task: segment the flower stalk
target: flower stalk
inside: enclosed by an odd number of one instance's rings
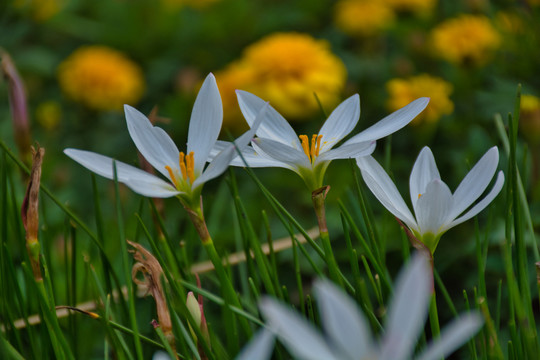
[[[312,192],[312,200],[318,223],[320,236],[323,246],[325,256],[325,260],[327,264],[331,279],[343,287],[343,281],[340,275],[340,271],[333,252],[328,231],[325,210],[325,201],[327,194],[331,187],[327,185],[320,188]]]
[[[194,208],[189,207],[183,200],[182,203],[188,214],[197,232],[205,250],[210,260],[214,266],[217,275],[225,298],[227,303],[240,309],[242,309],[241,303],[224,266],[222,258],[218,254],[206,224],[202,207],[202,196],[198,207]],[[240,318],[243,327],[248,336],[252,332],[245,318]]]

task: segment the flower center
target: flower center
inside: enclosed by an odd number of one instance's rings
[[[311,145],[307,136],[308,135],[300,135],[299,137],[303,150],[310,161],[312,164],[314,160],[319,154],[320,147],[321,143],[322,135],[313,134],[311,138]]]
[[[192,151],[186,156],[183,151],[179,153],[179,165],[183,182],[188,182],[191,184],[195,181],[194,170],[194,152]],[[178,179],[176,177],[171,167],[167,165],[165,167],[169,174],[173,183],[174,183],[177,188],[179,187]]]

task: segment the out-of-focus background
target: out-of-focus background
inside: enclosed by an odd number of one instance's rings
[[[434,0],[125,0],[1,0],[0,5],[0,46],[3,78],[0,82],[0,138],[26,162],[29,155],[17,145],[37,142],[47,150],[43,168],[43,183],[79,214],[91,219],[93,195],[89,172],[61,153],[68,146],[98,152],[135,165],[138,159],[126,128],[122,104],[135,106],[171,135],[180,149],[184,148],[192,105],[203,79],[210,72],[215,74],[222,97],[225,116],[221,139],[229,139],[247,129],[236,101],[235,89],[247,90],[270,102],[292,125],[299,134],[316,134],[328,114],[342,101],[356,92],[361,96],[361,115],[356,133],[422,95],[432,98],[427,109],[407,127],[379,142],[374,156],[383,163],[386,156],[399,190],[406,194],[410,169],[421,147],[431,146],[444,181],[454,190],[466,173],[487,150],[496,144],[505,153],[493,119],[498,112],[504,121],[514,108],[519,83],[521,87],[520,147],[518,159],[536,227],[540,219],[540,1]],[[276,197],[308,226],[315,225],[309,193],[298,176],[284,169],[259,169],[255,172]],[[231,243],[233,227],[219,226],[232,222],[226,182],[215,180],[206,185],[204,192],[210,228],[219,229],[214,235],[218,249]],[[330,226],[340,223],[336,200],[349,200],[354,179],[348,160],[331,163],[324,183],[331,185],[328,201]],[[452,241],[441,241],[438,250],[441,273],[458,255],[474,253],[474,221],[453,230]],[[245,173],[235,171],[249,213],[257,220],[268,205],[260,201],[260,192]],[[182,208],[172,199],[164,202],[166,223],[174,232],[191,231],[188,224],[179,225],[178,218],[186,219]],[[113,182],[98,179],[98,192],[112,200],[103,204],[104,215],[113,214]],[[65,214],[52,206],[46,216],[49,225],[62,229]],[[121,187],[126,206],[136,212],[141,200],[127,189]],[[27,101],[26,113],[13,92],[13,84],[23,85]],[[374,202],[374,213],[388,215],[383,208]],[[24,182],[12,182],[24,195]],[[399,235],[397,226],[384,230]],[[118,244],[109,243],[105,247],[118,250]],[[488,269],[495,268],[500,264],[488,262]],[[130,213],[126,222],[137,222]],[[455,270],[456,278],[467,269]],[[502,159],[501,168],[508,166]]]

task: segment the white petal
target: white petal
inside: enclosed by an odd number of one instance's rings
[[[233,166],[245,167],[244,159],[250,167],[282,167],[293,170],[291,169],[293,168],[266,155],[260,148],[258,153],[254,148],[250,146],[245,146],[241,151],[243,159],[239,156],[237,156],[231,161],[230,165]],[[209,163],[220,152],[232,144],[231,142],[223,141],[218,140],[216,143],[209,156],[208,161]]]
[[[448,222],[448,217],[453,204],[452,194],[447,185],[439,179],[435,179],[427,185],[425,192],[418,200],[416,203],[415,213],[420,233],[431,233],[435,235],[439,234],[443,225]]]
[[[501,170],[498,174],[496,182],[492,189],[486,197],[485,197],[474,206],[470,210],[460,217],[454,220],[447,225],[444,226],[444,231],[461,223],[475,216],[487,206],[491,203],[501,190],[504,184],[504,175]]]
[[[354,143],[373,140],[377,140],[393,133],[401,129],[414,119],[419,113],[423,111],[429,102],[429,98],[419,98],[402,108],[392,113],[367,129],[361,132],[345,142],[345,144]]]
[[[242,151],[242,155],[249,166],[250,167],[258,168],[263,167],[279,167],[289,169],[294,171],[294,167],[270,157],[254,144],[253,147],[247,147]],[[231,165],[236,166],[240,166],[245,167],[244,161],[238,155],[231,163]]]
[[[277,112],[271,105],[265,115],[266,117],[261,125],[256,132],[257,136],[274,140],[293,147],[297,149],[301,149],[301,145],[296,133],[284,117]],[[256,116],[266,102],[258,97],[246,91],[237,90],[236,92],[240,108],[245,118],[249,125],[253,124]]]
[[[325,340],[317,330],[309,323],[295,312],[291,310],[291,308],[269,298],[263,298],[260,302],[260,308],[266,320],[269,327],[295,358],[309,360],[339,360],[334,355],[332,349],[329,348]]]
[[[203,169],[209,154],[215,143],[220,133],[223,117],[223,111],[221,99],[215,78],[213,74],[209,74],[206,78],[198,94],[192,110],[188,132],[187,153],[194,152],[194,171],[196,177],[200,175]]]
[[[292,167],[296,168],[298,167],[311,168],[311,164],[307,156],[304,152],[285,145],[277,141],[265,138],[259,138],[254,139],[253,144],[261,148],[264,153],[271,157]]]
[[[215,158],[216,155],[227,147],[230,146],[231,142],[227,141],[217,140],[214,145],[209,154],[206,162],[211,162],[213,158]]]
[[[358,165],[361,171],[364,181],[377,199],[381,202],[383,206],[395,216],[405,222],[413,230],[418,231],[418,227],[412,214],[400,194],[395,185],[380,165],[370,156],[360,157],[356,159]]]
[[[130,135],[138,150],[143,156],[155,169],[168,178],[170,178],[165,166],[168,166],[179,171],[178,166],[178,161],[179,153],[178,149],[168,134],[162,129],[158,127],[154,127],[150,122],[146,116],[131,106],[125,105],[124,107],[128,130]]]
[[[360,112],[360,102],[358,94],[355,94],[344,101],[333,111],[320,130],[318,135],[322,135],[322,141],[320,151],[320,153],[330,150],[336,143],[340,141],[353,130],[359,120]]]
[[[417,252],[409,263],[401,272],[396,283],[394,295],[389,308],[389,312],[385,324],[386,332],[383,338],[380,360],[393,360],[410,359],[414,349],[419,333],[423,329],[428,310],[429,301],[431,294],[431,269],[425,254]]]
[[[345,354],[351,359],[357,359],[361,358],[367,354],[371,353],[373,344],[369,326],[363,315],[359,311],[357,304],[340,289],[327,280],[318,280],[314,286],[314,290],[318,304],[322,322],[325,332],[333,343]]]
[[[265,360],[270,359],[273,349],[275,340],[274,339],[274,335],[269,331],[263,328],[257,332],[246,346],[242,350],[234,360]]]
[[[488,186],[496,171],[498,164],[499,156],[497,147],[491,147],[477,163],[468,173],[457,188],[454,194],[454,207],[452,210],[451,217],[454,218],[460,215],[464,211],[473,203],[478,199]]]
[[[83,166],[95,173],[109,179],[114,179],[113,170],[113,162],[116,162],[117,176],[118,181],[124,183],[134,191],[144,196],[164,198],[178,195],[180,193],[170,184],[157,177],[142,170],[124,163],[116,161],[111,158],[92,152],[74,149],[65,149],[64,153]]]
[[[229,166],[233,158],[238,155],[237,149],[244,149],[253,138],[257,129],[260,125],[265,113],[268,108],[268,103],[261,110],[252,127],[235,141],[235,143],[232,143],[218,154],[204,171],[201,176],[197,178],[193,184],[194,189],[208,181],[222,174]]]
[[[427,184],[431,183],[435,179],[440,179],[440,175],[432,153],[429,147],[424,147],[419,154],[416,160],[410,175],[409,183],[411,202],[413,205],[413,209],[416,214],[416,204],[419,198],[426,190]]]
[[[449,355],[458,348],[466,341],[479,331],[483,324],[483,319],[479,313],[468,313],[464,315],[461,315],[449,325],[445,327],[438,338],[424,350],[417,360],[435,360],[443,358]]]
[[[365,142],[354,144],[347,145],[343,145],[335,149],[330,150],[321,154],[316,158],[315,163],[316,164],[323,161],[329,161],[337,159],[344,159],[362,157],[367,156],[372,154],[376,146],[376,141],[370,142]]]

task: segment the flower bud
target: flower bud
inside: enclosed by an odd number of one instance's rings
[[[38,208],[39,202],[39,194],[41,171],[41,167],[45,149],[38,146],[36,150],[34,147],[31,148],[32,152],[33,161],[30,179],[23,202],[21,210],[21,216],[24,227],[26,231],[26,245],[30,260],[34,277],[38,281],[42,280],[39,257],[40,253],[40,245],[38,240],[39,214]]]
[[[30,156],[29,152],[31,140],[26,95],[24,85],[10,56],[4,51],[0,49],[0,56],[1,60],[0,67],[4,77],[8,84],[9,100],[13,123],[14,131],[14,138],[22,158],[26,161]]]

